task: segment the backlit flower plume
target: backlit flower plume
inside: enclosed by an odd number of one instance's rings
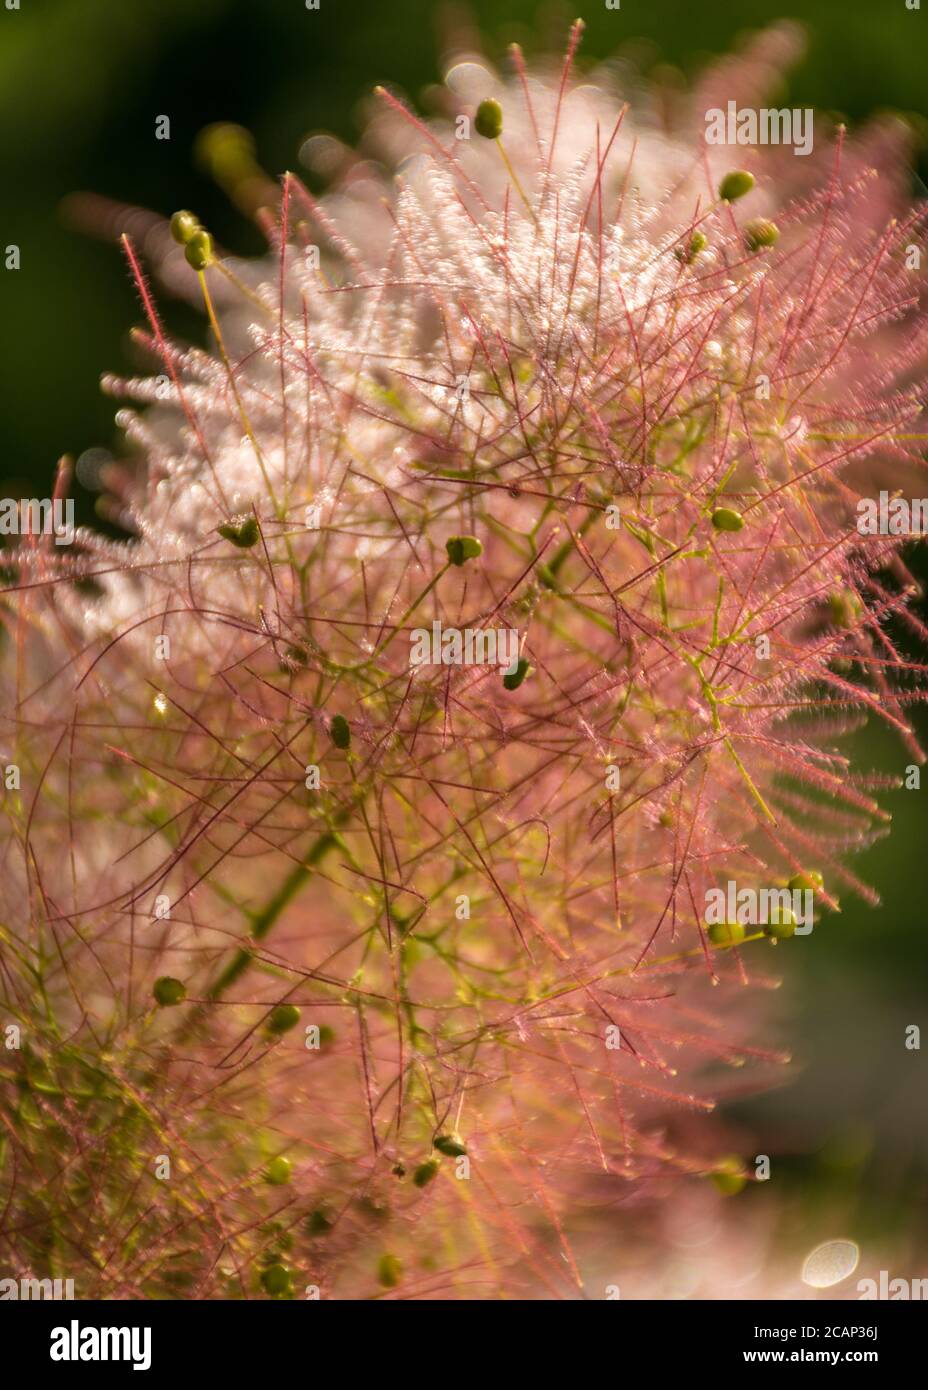
[[[706,915],[715,889],[811,893],[816,931],[831,931],[842,895],[873,896],[848,859],[886,829],[879,780],[853,764],[842,738],[873,718],[902,740],[900,767],[922,761],[908,720],[924,671],[905,654],[923,640],[898,536],[858,534],[858,499],[920,486],[927,317],[907,250],[925,231],[906,199],[904,133],[883,125],[852,140],[817,123],[814,153],[706,145],[706,106],[757,100],[796,46],[791,29],[771,30],[670,109],[619,68],[575,74],[578,24],[561,67],[494,73],[473,56],[455,63],[430,117],[379,90],[359,153],[317,136],[333,181],[322,195],[288,172],[271,191],[239,131],[220,127],[205,139],[217,173],[256,214],[271,248],[258,262],[225,257],[195,216],[120,215],[125,253],[142,302],[148,375],[103,383],[118,402],[127,460],[108,469],[106,505],[128,540],[81,530],[69,551],[33,535],[4,557],[3,754],[20,772],[6,795],[2,995],[22,1040],[4,1062],[6,1229],[22,1271],[73,1273],[81,1296],[278,1296],[456,1298],[603,1296],[576,1250],[591,1215],[618,1233],[624,1208],[713,1176],[729,1192],[754,1175],[752,1155],[734,1161],[711,1112],[730,1093],[780,1080],[790,1050],[760,1006],[787,954],[804,948],[791,911],[760,924]],[[170,341],[155,304],[158,281],[200,304],[210,320],[208,351]]]

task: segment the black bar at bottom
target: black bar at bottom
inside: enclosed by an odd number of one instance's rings
[[[758,1366],[892,1369],[915,1368],[921,1363],[926,1321],[921,1302],[810,1301],[806,1302],[610,1302],[578,1324],[556,1305],[501,1302],[487,1310],[491,1321],[483,1325],[472,1303],[461,1313],[374,1309],[367,1304],[256,1301],[247,1302],[8,1301],[0,1311],[6,1355],[54,1380],[89,1373],[97,1376],[137,1372],[158,1383],[199,1373],[235,1376],[235,1384],[252,1375],[280,1384],[280,1375],[374,1376],[435,1383],[447,1374],[467,1382],[489,1376],[543,1377],[542,1383],[562,1378],[573,1362],[572,1380],[595,1358],[603,1375],[638,1376],[644,1366],[655,1376],[674,1371],[752,1370]],[[558,1353],[560,1372],[549,1361],[552,1351]],[[476,1349],[486,1347],[487,1362],[481,1364]]]

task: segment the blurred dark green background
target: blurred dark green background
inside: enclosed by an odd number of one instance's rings
[[[325,128],[352,142],[357,137],[357,100],[383,79],[415,99],[441,72],[451,27],[472,22],[492,58],[517,38],[529,53],[560,48],[575,12],[588,20],[582,57],[605,56],[632,41],[643,67],[668,60],[690,73],[750,29],[786,16],[806,24],[810,50],[777,102],[843,112],[853,123],[888,107],[925,119],[927,112],[928,9],[908,11],[903,0],[751,0],[702,5],[692,0],[621,0],[621,10],[608,11],[603,0],[539,5],[536,0],[474,0],[466,7],[425,0],[322,0],[319,12],[307,11],[304,0],[21,0],[18,12],[0,8],[0,150],[2,154],[2,246],[20,245],[22,269],[0,270],[2,495],[46,493],[57,456],[115,444],[112,404],[97,391],[101,371],[128,369],[127,332],[141,315],[118,249],[82,237],[64,224],[59,202],[83,189],[167,212],[193,207],[225,245],[243,253],[261,249],[255,232],[196,167],[191,149],[198,130],[213,120],[235,120],[255,133],[260,161],[273,174],[296,163],[304,136]],[[779,949],[769,963],[787,974],[782,1014],[800,1066],[792,1085],[731,1112],[764,1152],[793,1155],[775,1169],[788,1174],[799,1244],[842,1233],[862,1237],[914,1229],[925,1206],[928,1139],[924,1053],[904,1050],[904,1027],[921,1023],[928,1043],[926,911],[918,874],[928,838],[928,772],[925,788],[886,797],[895,818],[894,836],[856,861],[857,872],[880,889],[886,905],[877,911],[851,903],[808,937]],[[868,734],[862,752],[885,771],[901,773],[908,759],[892,738]],[[170,115],[172,139],[154,139],[155,118]],[[196,320],[173,311],[168,320],[195,335]],[[835,1216],[837,1198],[846,1199],[854,1218]]]

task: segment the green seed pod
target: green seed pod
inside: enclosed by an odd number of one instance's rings
[[[286,1185],[291,1180],[292,1166],[291,1161],[284,1156],[276,1156],[269,1161],[264,1170],[263,1176],[265,1182],[273,1186]]]
[[[744,1189],[748,1180],[743,1162],[739,1156],[728,1156],[719,1161],[709,1176],[716,1187],[724,1195],[735,1195]]]
[[[797,874],[790,878],[788,885],[790,891],[820,891],[825,883],[822,875],[818,870],[809,870]]]
[[[797,923],[794,913],[788,908],[776,908],[771,915],[771,919],[763,928],[765,935],[774,940],[789,939],[795,932]]]
[[[351,741],[351,732],[349,723],[344,716],[338,714],[333,717],[329,730],[332,741],[337,748],[344,750],[348,749]]]
[[[505,674],[503,678],[503,684],[506,690],[514,690],[520,686],[533,669],[525,658],[521,657],[518,660],[516,670]]]
[[[402,1278],[403,1266],[398,1256],[389,1253],[382,1256],[378,1265],[378,1281],[385,1288],[391,1289],[397,1287]]]
[[[701,231],[697,230],[692,234],[687,247],[677,246],[673,253],[682,264],[692,264],[708,244],[707,238]]]
[[[292,1004],[282,1004],[275,1007],[270,1014],[266,1025],[269,1032],[275,1035],[281,1035],[296,1026],[300,1019],[301,1014],[299,1008]]]
[[[197,271],[201,271],[207,268],[214,259],[211,235],[205,229],[200,228],[193,232],[185,244],[185,256],[190,266]]]
[[[311,1238],[319,1237],[326,1234],[331,1230],[334,1223],[331,1213],[324,1207],[318,1207],[311,1212],[304,1222],[304,1229],[307,1235]]]
[[[451,1157],[458,1157],[466,1155],[467,1149],[460,1135],[456,1132],[439,1134],[433,1141],[435,1149],[446,1156]]]
[[[856,594],[846,589],[829,595],[828,602],[830,618],[834,625],[841,628],[850,628],[856,623],[862,612],[862,605]]]
[[[750,192],[755,184],[755,179],[748,171],[736,170],[726,174],[720,183],[718,193],[721,200],[731,203],[741,198]]]
[[[306,666],[308,659],[308,652],[304,647],[297,645],[288,645],[284,653],[284,657],[279,664],[282,670],[287,671],[291,670],[295,667],[299,667]]]
[[[771,247],[775,244],[779,237],[779,230],[775,223],[767,219],[758,218],[751,220],[744,225],[742,234],[747,249],[752,252]]]
[[[417,1166],[413,1174],[413,1181],[416,1187],[424,1188],[433,1180],[440,1168],[440,1160],[433,1157]]]
[[[171,234],[175,241],[182,245],[186,245],[197,231],[201,230],[199,222],[193,214],[186,210],[179,210],[173,214],[170,223]]]
[[[252,515],[241,519],[220,524],[217,529],[219,534],[238,548],[251,548],[256,544],[259,537],[259,529],[256,517]]]
[[[285,1266],[278,1262],[267,1267],[261,1274],[261,1282],[266,1292],[274,1297],[282,1297],[292,1293],[292,1278],[291,1271]]]
[[[709,925],[707,929],[708,938],[713,945],[720,947],[726,947],[738,944],[744,940],[745,934],[744,926],[736,922],[723,922]]]
[[[456,566],[462,566],[467,560],[479,557],[482,553],[482,544],[476,537],[467,535],[452,537],[445,543],[449,561]]]
[[[495,99],[486,99],[478,105],[474,123],[478,134],[487,139],[495,140],[500,137],[503,126],[503,113],[501,105]]]
[[[157,1004],[162,1007],[167,1007],[179,1005],[186,999],[186,986],[178,979],[165,976],[156,980],[153,989],[153,995]]]
[[[714,510],[711,517],[712,526],[717,530],[727,532],[739,532],[745,524],[742,514],[736,510],[725,507],[719,507]]]

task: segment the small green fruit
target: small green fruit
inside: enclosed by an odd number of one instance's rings
[[[186,245],[197,231],[201,230],[199,222],[193,214],[185,210],[179,210],[173,214],[170,223],[171,234],[175,241],[182,245]]]
[[[205,270],[214,260],[212,238],[208,232],[201,228],[192,233],[185,245],[185,256],[190,266],[197,271]]]
[[[344,750],[349,748],[351,740],[351,732],[349,724],[345,717],[339,714],[334,716],[330,725],[330,734],[332,741],[337,748]]]
[[[292,1004],[282,1004],[275,1007],[270,1014],[266,1025],[269,1032],[275,1035],[281,1035],[296,1026],[300,1019],[300,1009]]]
[[[862,612],[862,605],[857,595],[848,589],[829,595],[828,602],[830,616],[834,625],[841,628],[850,628],[857,622]]]
[[[726,174],[720,183],[718,193],[721,200],[731,203],[741,198],[750,192],[755,184],[755,179],[748,171],[736,170]]]
[[[467,1151],[466,1146],[457,1132],[439,1134],[433,1141],[435,1149],[446,1156],[451,1157],[458,1157],[466,1155]]]
[[[334,1223],[331,1213],[324,1207],[320,1207],[313,1210],[305,1220],[304,1227],[306,1234],[311,1238],[319,1237],[326,1234],[331,1230]]]
[[[674,254],[681,264],[692,264],[708,244],[707,238],[701,231],[697,230],[692,234],[687,247],[679,246],[675,248]]]
[[[818,891],[823,888],[824,880],[822,874],[816,870],[809,870],[797,874],[790,878],[788,885],[790,891]]]
[[[440,1160],[436,1158],[431,1158],[416,1167],[413,1174],[414,1185],[419,1188],[424,1188],[434,1179],[440,1169]]]
[[[725,507],[721,507],[714,510],[711,517],[712,526],[717,530],[725,532],[739,532],[745,524],[742,514],[736,510]]]
[[[495,140],[500,137],[503,126],[503,113],[501,105],[495,99],[486,99],[478,105],[474,123],[478,134],[487,139]]]
[[[467,560],[479,557],[483,549],[482,544],[476,537],[469,535],[448,538],[446,546],[449,562],[457,566],[462,566]]]
[[[402,1278],[402,1263],[396,1255],[390,1254],[384,1254],[381,1258],[378,1265],[378,1280],[383,1287],[391,1289],[397,1287]]]
[[[292,1278],[291,1271],[285,1266],[279,1263],[275,1263],[268,1266],[261,1274],[261,1282],[266,1292],[274,1297],[282,1297],[292,1293]]]
[[[153,995],[157,1004],[162,1007],[176,1006],[185,1001],[187,992],[185,984],[176,978],[164,976],[158,979],[155,983],[153,989]]]
[[[263,1174],[265,1182],[274,1186],[284,1185],[290,1182],[292,1170],[292,1163],[284,1156],[276,1156],[270,1160],[266,1166]]]
[[[742,924],[735,922],[723,922],[710,924],[707,929],[708,938],[713,945],[720,947],[728,947],[738,944],[745,939],[745,930]]]
[[[307,649],[299,645],[288,645],[285,650],[283,659],[280,663],[281,668],[285,671],[291,670],[295,667],[301,667],[306,666],[308,659],[308,654]]]
[[[259,537],[259,529],[256,517],[252,515],[240,519],[220,524],[217,529],[219,534],[238,548],[250,548],[255,545]]]
[[[763,928],[764,934],[774,940],[787,939],[794,935],[797,923],[795,916],[790,908],[775,908],[768,923]]]
[[[752,252],[771,247],[775,244],[779,237],[779,230],[775,223],[766,219],[758,218],[751,220],[744,225],[742,234],[747,249]]]
[[[523,682],[530,673],[532,669],[528,661],[524,658],[520,657],[517,662],[515,671],[507,672],[503,677],[503,684],[506,690],[516,690]]]

